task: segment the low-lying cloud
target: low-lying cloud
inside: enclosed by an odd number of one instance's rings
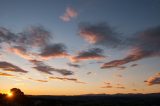
[[[152,76],[145,81],[143,82],[147,82],[145,83],[150,86],[152,85],[156,85],[160,84],[160,73],[155,74],[154,76]]]
[[[85,82],[79,81],[79,80],[75,78],[71,78],[61,77],[49,77],[49,79],[54,80],[58,80],[67,81],[71,81],[77,83],[87,84]]]
[[[6,73],[0,72],[0,76],[13,77],[14,75]]]

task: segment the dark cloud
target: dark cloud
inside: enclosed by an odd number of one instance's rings
[[[81,25],[80,23],[80,28],[79,35],[83,38],[88,42],[92,44],[102,45],[105,46],[113,48],[117,47],[122,45],[122,40],[120,40],[121,37],[120,36],[115,30],[106,23],[92,24],[86,23],[82,23]]]
[[[13,77],[14,75],[6,73],[0,72],[0,76],[2,76]]]
[[[152,27],[140,32],[137,32],[135,35],[128,37],[118,35],[118,33],[113,30],[110,26],[105,23],[100,23],[102,24],[97,24],[93,25],[89,24],[82,24],[80,27],[80,36],[82,37],[90,43],[104,45],[104,46],[118,49],[123,48],[130,49],[131,47],[131,52],[129,55],[122,59],[116,60],[114,60],[110,62],[105,63],[101,68],[105,68],[118,67],[118,66],[126,64],[130,62],[139,60],[145,58],[155,56],[159,56],[160,54],[160,26]],[[136,48],[138,50],[132,50]]]
[[[4,70],[5,71],[11,71],[16,72],[27,73],[29,71],[24,70],[17,66],[7,62],[1,61],[0,62],[0,69]]]
[[[28,79],[39,82],[49,82],[46,80],[42,80],[30,78],[28,78]]]
[[[58,57],[64,57],[68,56],[67,52],[66,51],[66,46],[63,44],[58,43],[54,44],[55,43],[51,44],[52,36],[50,32],[46,30],[43,26],[32,26],[19,33],[13,33],[11,32],[7,29],[1,27],[0,30],[0,43],[5,43],[8,45],[7,48],[5,47],[3,48],[2,46],[2,49],[6,49],[10,52],[14,53],[18,55],[23,58],[30,60],[36,57],[46,59]]]
[[[80,83],[85,84],[87,83],[77,80],[79,79],[74,78],[70,78],[58,77],[49,77],[49,79],[56,80],[69,81],[75,82],[76,83]]]
[[[57,69],[45,64],[41,61],[33,60],[30,61],[36,66],[34,67],[33,68],[41,72],[46,73],[52,75],[52,72],[56,72],[60,74],[65,76],[70,75],[71,75],[75,74],[71,71],[64,69]]]
[[[50,39],[52,39],[51,33],[48,31],[42,26],[32,26],[22,32],[20,33],[19,34],[19,38],[17,39],[17,43],[22,46],[28,47],[29,45],[29,49],[31,47],[42,47],[48,44]]]
[[[47,45],[44,47],[39,55],[43,58],[51,58],[60,57],[64,57],[68,56],[67,51],[66,53],[66,48],[64,44],[53,44],[51,45]]]
[[[132,41],[131,40],[133,46],[136,47],[137,47],[143,50],[144,51],[148,51],[154,53],[160,52],[160,26],[156,26],[156,27],[149,28],[143,31],[139,32],[136,33],[133,38]]]
[[[132,64],[131,67],[139,66],[138,65],[138,64]]]
[[[67,65],[72,67],[79,68],[81,67],[79,64],[67,63]]]
[[[147,57],[156,56],[157,55],[158,57],[159,54],[155,52],[154,53],[149,51],[144,51],[138,48],[134,48],[136,49],[133,49],[129,55],[122,59],[116,60],[111,61],[106,63],[101,66],[102,69],[105,68],[119,67],[120,66],[126,64],[130,62],[133,62]]]
[[[84,60],[97,60],[105,58],[105,56],[103,54],[103,50],[99,48],[93,48],[83,51],[78,52],[78,54],[77,55],[72,57],[71,60],[74,62],[78,62]]]
[[[93,73],[91,72],[87,72],[87,75],[91,75]]]
[[[145,81],[147,84],[147,85],[152,86],[150,85],[155,85],[160,84],[160,73],[155,74],[157,75],[152,76]]]
[[[158,26],[156,27],[147,29],[141,32],[138,32],[135,37],[131,39],[131,46],[134,48],[129,55],[122,59],[118,60],[116,60],[103,64],[101,68],[108,68],[115,67],[126,64],[130,62],[136,61],[144,58],[155,56],[160,56],[160,26]]]
[[[13,42],[15,42],[18,37],[18,36],[13,33],[7,29],[2,27],[0,27],[0,43],[3,42],[9,43],[9,44]]]

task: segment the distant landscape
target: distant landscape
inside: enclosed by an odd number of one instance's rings
[[[112,95],[102,94],[92,94],[73,96],[54,96],[48,95],[50,96],[44,95],[40,95],[36,96],[30,95],[24,95],[24,93],[19,90],[21,89],[13,88],[12,91],[12,95],[5,94],[1,94],[0,97],[0,106],[160,106],[160,101],[159,103],[160,97],[160,93],[142,94],[116,94]]]

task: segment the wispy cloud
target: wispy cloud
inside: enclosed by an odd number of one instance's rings
[[[93,48],[83,51],[77,52],[79,53],[75,56],[72,56],[71,59],[71,61],[76,62],[78,62],[84,60],[98,60],[106,58],[105,57],[103,54],[103,50],[99,48]]]
[[[131,67],[135,67],[139,65],[137,64],[132,64]]]
[[[78,14],[76,10],[71,7],[67,7],[63,16],[60,16],[60,19],[66,22],[70,21],[71,19],[77,17]]]
[[[13,77],[14,75],[6,73],[0,72],[0,76]]]
[[[16,72],[27,73],[29,71],[24,70],[17,66],[7,62],[1,61],[0,62],[0,69],[4,70],[5,71],[11,71]]]
[[[15,46],[8,48],[9,51],[16,54],[21,57],[28,60],[31,60],[32,58],[31,54],[27,52],[27,50],[21,46]]]
[[[80,68],[81,66],[79,64],[71,63],[67,63],[67,65],[71,67]]]
[[[119,84],[117,84],[113,86],[111,83],[107,82],[103,82],[105,85],[100,88],[112,88],[125,89],[125,87],[123,85]]]
[[[126,64],[130,62],[133,62],[144,58],[158,55],[157,52],[145,51],[144,51],[139,48],[134,48],[136,49],[132,49],[131,53],[129,55],[122,59],[116,60],[111,61],[103,64],[101,67],[102,69],[105,68],[119,67],[120,66]]]
[[[69,75],[73,75],[74,74],[73,71],[70,71],[66,69],[60,69],[54,68],[50,66],[45,64],[41,61],[33,60],[30,61],[36,66],[32,67],[38,71],[52,75],[52,72],[56,72],[60,74],[65,76]]]
[[[75,78],[71,78],[61,77],[49,77],[49,79],[54,80],[58,80],[67,81],[71,81],[76,83],[87,84],[85,82],[79,81],[79,80]]]
[[[28,79],[39,82],[49,82],[46,80],[42,80],[30,78],[28,78]]]
[[[160,73],[155,74],[154,76],[152,76],[145,81],[143,81],[147,83],[147,85],[152,86],[150,85],[155,85],[160,84]]]

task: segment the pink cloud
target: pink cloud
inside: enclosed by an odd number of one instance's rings
[[[76,10],[70,7],[66,7],[68,8],[66,9],[64,15],[59,17],[61,18],[59,19],[61,19],[66,22],[70,21],[71,19],[77,17],[78,14]]]

